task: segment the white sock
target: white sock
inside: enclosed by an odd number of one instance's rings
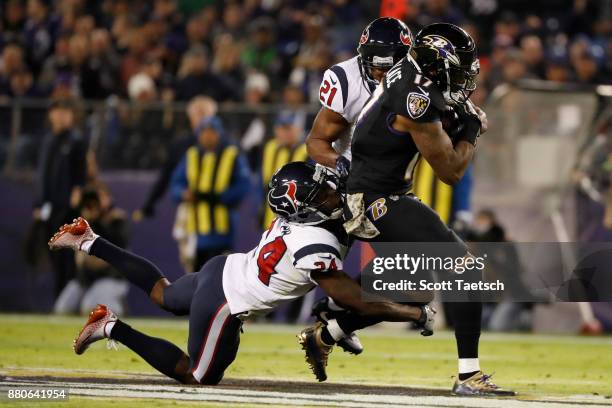
[[[89,254],[91,247],[96,239],[100,237],[98,235],[94,235],[94,238],[90,240],[83,242],[80,247],[80,250]]]
[[[459,358],[458,361],[458,370],[459,374],[468,373],[478,371],[480,371],[479,360],[478,358]]]
[[[347,336],[338,324],[336,319],[332,319],[327,322],[327,327],[328,331],[332,337],[336,342],[343,338]]]
[[[108,322],[107,322],[104,328],[104,334],[106,338],[110,338],[110,334],[116,322],[117,321],[110,321]]]

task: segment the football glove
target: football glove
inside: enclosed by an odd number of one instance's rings
[[[457,137],[464,127],[464,123],[460,120],[459,116],[452,107],[449,106],[441,115],[441,120],[442,126],[453,142],[454,143]]]
[[[455,140],[458,142],[462,140],[470,143],[475,146],[477,138],[479,137],[482,124],[478,115],[472,102],[469,99],[456,110],[457,115],[463,124],[463,127],[457,135]]]
[[[340,180],[342,186],[343,185],[344,186],[348,178],[350,169],[350,161],[345,157],[341,155],[337,158],[336,163],[336,171]]]

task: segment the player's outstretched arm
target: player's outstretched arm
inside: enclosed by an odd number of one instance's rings
[[[337,304],[346,309],[365,317],[371,317],[380,319],[386,321],[395,321],[399,322],[414,321],[419,321],[422,317],[422,308],[405,305],[382,299],[376,302],[364,302],[362,299],[362,294],[360,286],[344,272],[340,270],[330,271],[315,271],[311,272],[311,276],[317,283]]]
[[[459,141],[453,146],[453,143],[439,121],[423,123],[418,123],[398,114],[392,126],[399,131],[410,133],[420,153],[432,167],[435,173],[444,183],[452,185],[458,182],[462,177],[472,159],[475,148],[474,144],[468,140],[463,139]]]
[[[331,168],[335,168],[338,157],[339,156],[332,146],[332,143],[340,137],[344,131],[345,131],[351,126],[340,114],[325,107],[322,107],[315,118],[312,128],[306,140],[306,143],[309,156],[316,162]]]

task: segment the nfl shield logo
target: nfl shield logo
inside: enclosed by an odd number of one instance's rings
[[[414,119],[416,119],[422,116],[428,108],[430,101],[429,97],[418,93],[409,93],[407,100],[407,109],[410,116]]]

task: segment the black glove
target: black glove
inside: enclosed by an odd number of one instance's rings
[[[341,155],[337,158],[336,163],[336,173],[337,171],[339,177],[342,181],[346,181],[349,175],[350,167],[350,161],[345,157]]]
[[[342,192],[346,190],[346,183],[348,179],[350,168],[350,161],[344,156],[340,155],[336,161],[336,171],[338,174],[339,184],[337,189]]]
[[[464,124],[461,120],[459,116],[453,108],[449,106],[441,115],[441,120],[442,126],[453,142],[454,143],[457,137],[464,128]]]
[[[477,137],[479,137],[482,124],[472,102],[468,100],[456,110],[460,120],[463,124],[463,128],[456,136],[455,140],[458,142],[462,140],[470,143],[475,146]]]

